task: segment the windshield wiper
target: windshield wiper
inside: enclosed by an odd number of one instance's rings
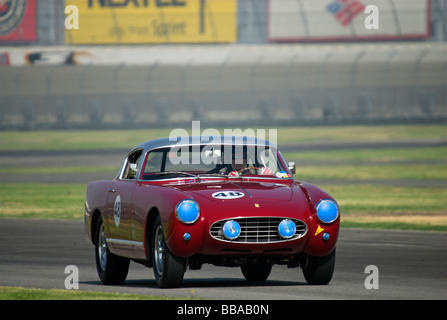
[[[166,175],[170,174],[177,175],[184,175],[192,177],[197,177],[197,178],[200,176],[191,173],[180,171],[166,171],[162,172],[155,173],[158,175]]]
[[[207,176],[222,177],[227,178],[228,176],[228,174],[212,173],[204,173],[202,174],[198,174],[199,177]]]

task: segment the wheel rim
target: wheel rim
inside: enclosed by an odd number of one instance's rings
[[[164,262],[164,239],[163,230],[161,226],[157,226],[156,230],[154,248],[154,253],[155,267],[157,272],[160,276],[163,274]]]
[[[103,271],[106,269],[107,261],[107,248],[106,237],[104,227],[104,225],[101,225],[98,241],[98,254],[99,262],[100,266]]]

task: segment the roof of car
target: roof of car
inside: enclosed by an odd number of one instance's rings
[[[207,144],[212,145],[238,145],[263,146],[276,147],[275,145],[267,140],[255,137],[239,136],[175,136],[177,137],[164,138],[156,139],[147,141],[140,144],[132,150],[139,149],[150,150],[168,147],[177,146],[203,145]]]

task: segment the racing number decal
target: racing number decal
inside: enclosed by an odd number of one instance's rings
[[[116,227],[118,227],[120,223],[121,211],[121,200],[119,194],[116,198],[114,205],[114,218]]]
[[[221,191],[212,194],[212,197],[218,199],[224,199],[222,200],[229,199],[237,199],[245,196],[246,195],[242,192],[236,191]]]

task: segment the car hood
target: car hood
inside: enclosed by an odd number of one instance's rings
[[[197,196],[206,198],[206,199],[218,202],[226,201],[257,200],[265,200],[288,201],[292,200],[293,191],[290,185],[275,183],[251,182],[228,182],[226,183],[199,183],[180,186],[175,186],[181,191],[199,200]]]

